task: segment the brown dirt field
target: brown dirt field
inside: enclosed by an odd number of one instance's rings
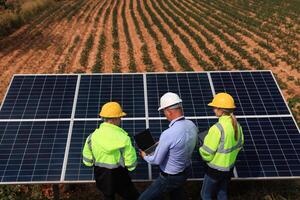
[[[169,26],[165,23],[163,23],[163,19],[162,18],[153,7],[151,3],[151,1],[147,0],[147,3],[151,9],[155,14],[158,19],[159,19],[161,24],[163,24],[164,29],[171,35],[174,42],[178,47],[183,55],[189,62],[191,66],[194,70],[195,71],[203,71],[203,67],[202,69],[198,64],[197,60],[194,57],[189,51],[185,44],[184,43],[177,34],[175,34]],[[170,20],[170,17],[167,18]]]
[[[207,29],[207,28],[200,24],[197,25],[199,25],[199,29],[203,30],[208,33],[212,38],[213,36],[214,41],[219,44],[222,48],[224,50],[231,53],[232,54],[237,57],[241,59],[240,60],[244,65],[247,69],[250,69],[249,64],[247,61],[247,60],[242,59],[238,53],[231,48],[227,46],[223,40],[218,36],[213,33]],[[192,27],[190,27],[190,29],[197,33],[197,34],[202,36],[204,38],[206,37],[202,35],[200,31],[195,29]],[[223,62],[228,64],[227,65],[227,66],[231,66],[234,70],[233,64],[229,61],[225,61],[223,57]],[[211,47],[214,45],[211,45],[210,50],[212,50],[212,52],[217,52],[216,47]],[[190,17],[190,21],[195,22],[193,23],[198,23],[195,19],[191,18]],[[181,2],[179,2],[183,7],[187,8],[186,5]],[[210,43],[206,40],[208,39],[205,39],[206,43]],[[204,19],[206,21],[209,23],[210,22]],[[185,21],[185,23],[186,23],[188,24],[189,23]],[[174,4],[173,6],[175,6]]]
[[[244,17],[252,16],[252,18],[259,22],[263,24],[271,24],[266,21],[263,21],[255,16],[257,15],[248,10],[246,12],[240,8],[241,7],[231,5],[227,3],[227,5],[231,6],[232,7],[238,11],[239,11],[239,14]],[[280,46],[279,46],[281,42],[280,38],[277,38],[271,35],[273,34],[264,32],[264,34],[268,35],[268,39],[272,38],[271,45],[275,46],[280,48]],[[208,5],[204,3],[199,2],[200,6],[201,4],[201,9],[204,8],[207,10],[209,9],[212,10],[212,9],[215,10],[211,5]],[[275,32],[279,30],[287,35],[290,35],[285,30],[277,29],[280,27],[274,26],[272,26]],[[263,41],[266,42],[266,40],[260,37],[251,31],[250,32],[255,35],[254,36],[259,38]],[[282,50],[281,48],[282,53],[284,52],[283,48]],[[223,11],[218,11],[221,12]],[[188,0],[190,1],[192,0]]]
[[[212,65],[213,65],[212,61],[209,58],[203,51],[203,50],[199,48],[195,40],[187,33],[180,27],[176,27],[179,29],[180,33],[184,35],[188,38],[192,45],[197,51],[202,58],[204,60],[208,63]],[[211,51],[215,53],[217,52],[217,51],[214,45],[208,43],[207,38],[200,33],[199,30],[196,30],[191,27],[191,31],[192,29],[204,42],[206,47]],[[231,66],[231,68],[227,70],[233,69],[235,69],[234,68],[230,62],[229,62],[224,58],[222,58],[222,60],[226,66]],[[162,2],[166,8],[170,10],[170,9],[166,3],[164,2]],[[174,23],[175,24],[174,20],[169,16],[168,19]],[[185,24],[189,25],[188,24],[188,22],[184,19],[181,20],[185,22]],[[177,17],[181,18],[181,17],[174,13]],[[189,19],[193,21],[193,19],[191,18]],[[158,7],[160,6],[158,5],[157,5]],[[167,15],[166,12],[165,15]],[[202,68],[201,70],[203,70]]]

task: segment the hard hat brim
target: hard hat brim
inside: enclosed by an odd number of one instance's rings
[[[182,103],[182,101],[180,101],[176,103],[171,105],[166,106],[162,106],[158,108],[158,111],[160,111],[167,108],[175,105],[178,104]]]
[[[123,117],[127,115],[127,113],[123,112],[122,112],[120,117]]]
[[[119,115],[117,116],[109,116],[101,115],[101,112],[99,115],[100,117],[105,118],[118,118],[123,117],[127,115],[127,113],[123,112]]]
[[[218,108],[231,109],[235,109],[236,107],[235,106],[229,107],[231,106],[227,107],[223,106],[221,107],[217,105],[216,105],[212,102],[208,104],[208,106]]]

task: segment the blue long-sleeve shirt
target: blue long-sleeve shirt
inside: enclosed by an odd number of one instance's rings
[[[158,165],[163,172],[170,174],[176,174],[183,171],[187,167],[191,164],[191,156],[196,144],[197,140],[198,129],[192,121],[186,119],[185,120],[183,116],[178,118],[171,121],[169,125],[169,128],[164,131],[160,136],[159,143],[155,151],[152,155],[148,155],[144,157],[144,160],[151,164]]]

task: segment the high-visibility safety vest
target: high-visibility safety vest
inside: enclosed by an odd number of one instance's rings
[[[82,154],[83,154],[83,163],[87,166],[97,166],[112,169],[120,167],[120,166],[125,167],[130,171],[134,170],[136,166],[137,160],[136,151],[132,145],[131,140],[126,131],[119,127],[115,125],[105,122],[101,123],[99,128],[95,130],[92,134],[90,134],[86,140]]]
[[[199,151],[203,159],[203,160],[207,161],[207,165],[212,168],[221,171],[230,171],[233,166],[234,166],[238,153],[242,147],[244,143],[244,138],[242,128],[238,123],[238,138],[239,139],[235,140],[234,135],[234,129],[232,123],[231,116],[221,116],[218,122],[210,128],[204,140],[204,144],[200,147]]]

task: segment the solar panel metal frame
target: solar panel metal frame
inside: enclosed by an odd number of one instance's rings
[[[78,94],[79,93],[80,81],[82,76],[89,75],[137,75],[139,74],[143,76],[144,86],[143,84],[144,91],[145,117],[139,118],[124,118],[121,120],[145,120],[146,128],[149,128],[149,120],[166,120],[166,117],[149,117],[148,109],[147,80],[147,74],[178,74],[199,73],[203,73],[208,75],[209,82],[213,96],[215,95],[215,91],[213,81],[210,74],[213,73],[239,73],[248,72],[253,73],[266,72],[270,72],[278,89],[283,100],[290,114],[280,115],[251,115],[235,116],[238,118],[262,118],[269,117],[267,118],[278,117],[291,117],[299,133],[300,133],[299,128],[295,119],[291,113],[291,111],[287,103],[284,98],[283,94],[271,70],[260,70],[256,71],[246,70],[244,71],[205,71],[199,72],[195,71],[187,72],[158,72],[136,73],[107,73],[85,74],[15,74],[10,82],[7,90],[0,106],[0,112],[2,108],[12,83],[15,76],[77,76],[77,80],[73,103],[71,118],[37,119],[0,119],[0,122],[19,122],[28,121],[32,122],[39,121],[69,121],[70,123],[64,158],[61,176],[61,179],[58,181],[44,181],[22,182],[0,182],[0,184],[26,184],[63,183],[86,183],[95,182],[92,180],[87,180],[69,181],[65,180],[66,167],[67,165],[70,145],[72,134],[73,125],[75,121],[92,121],[101,119],[99,118],[75,118],[75,114]],[[233,180],[262,180],[285,179],[299,179],[300,177],[296,176],[290,176],[286,177],[246,177],[248,178],[233,177]],[[151,168],[151,164],[148,164],[149,179],[142,180],[140,179],[133,181],[138,182],[152,181],[153,180]],[[197,116],[191,117],[187,116],[186,119],[218,119],[214,116]],[[188,180],[201,180],[204,178],[191,178]]]

